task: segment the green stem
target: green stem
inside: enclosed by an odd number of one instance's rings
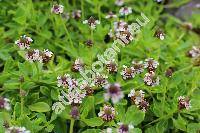
[[[81,8],[82,16],[82,20],[86,19],[84,17],[84,0],[81,0]]]
[[[100,22],[101,20],[101,6],[99,2],[97,9],[98,7],[98,16]]]
[[[62,16],[60,16],[60,18],[62,22],[64,29],[67,35],[68,39],[70,42],[71,46],[73,46],[73,43],[70,35],[68,30],[67,29],[65,24],[62,18]]]
[[[71,119],[70,128],[70,132],[68,133],[73,133],[73,129],[75,120],[73,118]]]
[[[91,29],[91,40],[94,41],[93,38],[93,29]]]
[[[20,82],[20,95],[21,107],[21,117],[23,114],[23,112],[24,100],[23,96],[21,95],[22,91],[22,87],[21,86],[22,84]]]

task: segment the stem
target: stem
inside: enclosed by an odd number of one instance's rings
[[[100,22],[101,20],[101,6],[99,2],[97,9],[98,7],[98,16]]]
[[[73,118],[71,119],[70,128],[70,132],[68,133],[73,133],[73,128],[75,120]]]
[[[24,103],[24,99],[21,93],[22,93],[22,88],[21,87],[22,83],[20,83],[20,94],[21,106],[21,117],[23,114],[23,109]]]
[[[81,8],[82,16],[82,20],[86,19],[84,17],[84,0],[81,0]]]
[[[93,42],[93,29],[91,29],[91,39]]]
[[[38,77],[37,76],[38,80],[39,82],[40,77],[38,64],[39,63],[35,63],[37,71]]]
[[[68,30],[67,29],[65,24],[63,20],[61,15],[60,14],[60,18],[62,22],[64,29],[68,37],[68,39],[70,42],[71,46],[73,46],[73,43],[70,35]]]

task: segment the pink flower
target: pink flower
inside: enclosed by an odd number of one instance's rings
[[[16,40],[15,43],[16,44],[17,44],[19,48],[23,50],[24,49],[30,49],[30,45],[33,41],[31,38],[25,35],[20,36],[20,39]]]
[[[115,114],[115,110],[112,106],[106,105],[104,105],[104,106],[100,111],[98,114],[98,116],[102,118],[103,120],[107,122],[111,121],[115,118],[116,112]]]
[[[132,13],[132,8],[130,7],[122,7],[119,11],[120,15],[125,16],[126,16]]]
[[[89,25],[91,29],[95,29],[97,24],[100,24],[100,21],[99,20],[95,20],[94,17],[91,16],[88,20],[84,20],[83,23],[84,24],[88,24]]]
[[[123,91],[122,93],[120,84],[116,83],[112,84],[108,84],[105,86],[106,92],[104,95],[105,100],[108,101],[111,97],[111,99],[114,104],[120,101],[124,96]]]
[[[52,9],[51,7],[51,12],[57,14],[62,14],[64,10],[64,6],[62,5],[53,5]]]
[[[130,79],[135,77],[134,68],[132,67],[128,67],[124,65],[123,64],[123,69],[121,73],[123,79],[125,80]]]
[[[191,106],[190,99],[188,98],[183,97],[185,96],[179,96],[178,99],[178,106],[179,110],[184,109],[184,108],[188,110],[192,107]]]

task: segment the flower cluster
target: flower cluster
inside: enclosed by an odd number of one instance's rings
[[[115,5],[120,6],[122,6],[124,4],[124,0],[116,0],[115,3]]]
[[[148,72],[150,73],[146,73],[143,80],[144,80],[144,83],[148,86],[154,86],[159,85],[160,80],[159,77],[158,78],[155,74],[155,72]]]
[[[118,123],[119,127],[117,130],[117,133],[130,133],[131,131],[129,130],[131,130],[135,127],[131,124],[127,125],[128,124]]]
[[[112,39],[113,37],[117,39],[119,39],[125,44],[129,44],[134,39],[132,34],[131,31],[131,26],[129,25],[125,22],[120,20],[121,21],[115,22],[114,23],[114,31],[112,30],[110,30],[109,34]]]
[[[126,16],[132,13],[132,8],[130,7],[122,7],[119,11],[120,15],[125,16]]]
[[[70,90],[74,89],[78,87],[78,81],[76,79],[72,78],[71,78],[69,74],[65,74],[62,76],[58,76],[57,79],[57,85],[58,87],[69,88]]]
[[[116,83],[112,84],[108,84],[105,86],[106,92],[104,95],[105,100],[108,101],[111,97],[112,102],[115,103],[119,102],[124,96],[123,91],[122,93],[120,84]]]
[[[95,19],[95,18],[91,16],[88,20],[84,20],[83,23],[84,24],[88,24],[89,25],[91,29],[95,29],[97,24],[100,24],[100,21]]]
[[[84,69],[85,64],[83,62],[79,57],[78,59],[76,59],[72,66],[72,71],[77,72],[79,72]]]
[[[188,51],[188,56],[194,58],[200,57],[200,47],[194,46],[193,46],[191,50]]]
[[[118,69],[117,64],[113,61],[108,61],[106,64],[106,68],[109,73],[116,73]]]
[[[32,133],[24,127],[21,127],[13,126],[8,128],[7,128],[5,132],[6,133]]]
[[[73,90],[69,89],[68,92],[67,96],[68,102],[70,105],[74,105],[81,104],[83,99],[84,99],[86,95],[86,91],[85,90],[77,89],[79,88],[75,89],[71,89]]]
[[[108,19],[117,18],[117,15],[115,14],[111,11],[106,15],[106,17],[104,18]]]
[[[159,63],[152,58],[147,58],[149,59],[145,59],[144,66],[144,68],[147,68],[148,72],[155,72],[156,68],[158,67]]]
[[[19,39],[15,41],[15,44],[17,44],[19,48],[23,50],[26,49],[30,49],[30,46],[33,41],[31,38],[25,35],[22,35],[22,37],[21,35]]]
[[[25,55],[26,60],[30,61],[31,62],[36,62],[37,61],[41,63],[48,63],[51,59],[53,55],[53,53],[47,49],[43,50],[45,51],[40,51],[37,49],[33,49],[35,50],[28,50]]]
[[[141,90],[137,91],[136,92],[133,88],[128,95],[128,97],[130,97],[133,104],[137,105],[138,108],[145,112],[147,111],[149,104],[145,99],[144,96],[145,98],[145,92]]]
[[[156,37],[161,40],[164,40],[165,38],[165,33],[160,29],[156,30],[156,31],[154,35],[154,37]]]
[[[105,75],[101,75],[98,73],[97,72],[93,82],[95,83],[93,84],[99,87],[103,87],[108,83],[107,78],[109,78]]]
[[[0,97],[0,109],[4,109],[9,111],[11,108],[10,104],[10,100],[6,98]]]
[[[184,108],[188,110],[191,108],[190,99],[183,96],[179,96],[178,99],[178,106],[179,110],[184,109]]]
[[[122,77],[124,80],[131,79],[135,77],[134,68],[135,67],[128,67],[124,65],[123,64],[123,69],[121,73]]]
[[[144,68],[143,61],[132,61],[132,65],[134,69],[135,74],[141,74],[144,70]]]
[[[79,119],[79,115],[80,116],[79,110],[77,106],[73,106],[71,109],[71,110],[70,114],[73,119]]]
[[[81,10],[74,10],[72,13],[72,18],[76,19],[77,20],[81,18]]]
[[[59,87],[68,88],[67,92],[66,97],[68,101],[68,104],[72,105],[76,105],[82,103],[82,100],[85,98],[86,94],[86,90],[82,87],[79,88],[78,83],[78,81],[76,79],[72,78],[71,78],[69,74],[65,74],[62,76],[58,76],[57,79],[57,86]]]
[[[51,7],[51,12],[57,14],[62,14],[64,10],[64,6],[62,5],[53,5],[52,9]]]
[[[98,114],[98,116],[102,118],[103,120],[107,122],[112,121],[115,117],[116,113],[114,108],[113,107],[108,105],[104,105],[104,106],[100,111]]]

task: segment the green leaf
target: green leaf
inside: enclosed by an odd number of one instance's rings
[[[47,103],[43,102],[37,102],[39,103],[35,103],[33,104],[28,106],[31,111],[42,112],[46,112],[50,111],[50,107]]]
[[[185,120],[184,120],[179,114],[178,119],[173,119],[174,126],[178,129],[183,130],[181,131],[186,131],[186,124],[187,124]]]
[[[94,97],[92,96],[90,96],[86,98],[83,102],[82,107],[80,113],[81,111],[81,118],[83,118],[87,117],[87,116],[90,110],[91,111],[93,107],[94,109]]]
[[[55,125],[51,124],[49,125],[44,129],[48,132],[52,132],[53,128],[54,130],[54,126]]]
[[[200,129],[200,123],[191,123],[187,125],[187,132],[190,133],[197,133]]]
[[[85,119],[81,120],[84,122],[89,126],[93,127],[97,126],[101,126],[104,122],[101,118],[97,117],[93,117],[95,118]]]
[[[141,123],[144,119],[145,115],[145,113],[140,110],[135,106],[133,106],[133,105],[129,107],[126,113],[125,118],[126,123],[131,123],[129,124],[137,125]]]

